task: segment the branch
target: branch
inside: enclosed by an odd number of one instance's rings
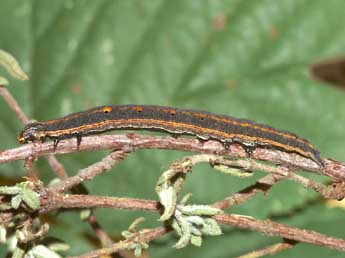
[[[131,152],[138,149],[164,149],[186,151],[201,153],[223,155],[228,157],[241,158],[247,157],[245,150],[238,144],[231,144],[228,150],[224,149],[222,143],[217,141],[211,140],[204,142],[194,139],[182,137],[176,139],[168,136],[152,136],[129,133],[125,134],[100,135],[84,137],[81,144],[77,150],[76,139],[69,139],[61,141],[55,150],[53,142],[27,144],[19,147],[0,152],[0,164],[12,161],[25,159],[32,157],[46,156],[52,154],[63,154],[72,153],[78,151],[90,151],[112,149],[122,150]],[[345,164],[340,162],[329,159],[324,160],[326,165],[324,169],[319,167],[316,163],[309,159],[294,153],[288,153],[276,150],[267,149],[258,147],[252,153],[251,158],[262,160],[277,164],[284,164],[287,166],[325,175],[341,181],[345,179]]]
[[[325,198],[332,199],[337,199],[337,200],[345,198],[345,191],[344,182],[339,182],[329,186],[326,186],[313,180],[309,179],[297,174],[289,168],[281,166],[272,166],[258,162],[254,160],[232,160],[226,159],[222,157],[218,157],[218,162],[219,162],[230,167],[238,167],[247,170],[251,171],[258,170],[277,175],[296,182],[302,184],[306,188],[310,188],[314,190],[320,194]],[[275,183],[272,180],[271,183]]]
[[[126,152],[119,150],[121,151],[115,151],[111,153],[105,157],[100,161],[95,163],[88,167],[79,171],[77,175],[70,177],[62,182],[58,183],[51,187],[53,191],[61,191],[59,192],[65,191],[87,180],[91,180],[91,179],[105,171],[109,170],[113,167],[115,166],[129,154],[130,153]]]
[[[104,248],[93,251],[90,252],[82,255],[70,257],[68,258],[94,258],[99,257],[103,255],[108,255],[123,250],[130,249],[133,244],[133,242],[138,242],[138,241],[142,242],[147,243],[171,231],[171,229],[166,227],[158,227],[158,228],[147,230],[149,229],[147,229],[140,231],[135,234],[130,238],[126,240],[118,242],[107,248]]]
[[[277,253],[285,250],[290,249],[295,246],[297,242],[291,241],[285,241],[287,242],[271,245],[262,249],[253,251],[244,255],[239,256],[236,258],[255,258],[269,255],[273,255]]]
[[[161,205],[156,201],[152,201],[140,199],[128,198],[121,198],[104,196],[82,195],[77,195],[75,194],[71,195],[59,194],[52,192],[45,188],[41,193],[40,202],[41,200],[40,212],[45,213],[49,211],[57,210],[62,208],[66,209],[83,208],[107,208],[116,209],[137,210],[155,212],[159,212]]]
[[[219,223],[225,225],[231,225],[238,228],[247,229],[252,231],[256,231],[268,236],[276,236],[287,239],[300,242],[308,243],[342,251],[345,251],[345,240],[327,236],[311,230],[300,229],[288,226],[268,220],[258,220],[245,216],[225,214],[212,216]],[[136,210],[155,212],[160,212],[160,205],[157,201],[127,198],[120,198],[99,196],[69,195],[56,194],[52,196],[49,195],[49,190],[46,190],[46,194],[40,193],[41,205],[40,212],[46,212],[61,208],[93,208],[97,207],[117,209]]]
[[[29,121],[29,120],[24,113],[16,101],[8,90],[7,87],[3,86],[0,85],[0,94],[4,99],[8,105],[15,113],[19,119],[24,125],[28,123]]]
[[[332,237],[310,230],[305,230],[287,226],[279,223],[273,222],[269,220],[258,220],[245,216],[225,214],[220,214],[213,217],[217,222],[226,225],[231,225],[240,228],[244,229],[248,229],[252,231],[256,231],[268,236],[278,236],[283,238],[300,242],[308,243],[329,248],[334,249],[340,251],[345,251],[345,240]]]
[[[238,205],[248,200],[254,196],[259,193],[267,193],[271,188],[274,185],[278,182],[282,180],[284,177],[274,174],[269,174],[264,177],[260,179],[254,184],[222,200],[217,202],[212,205],[213,206],[220,209],[226,209],[236,204]]]

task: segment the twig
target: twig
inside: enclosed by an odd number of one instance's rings
[[[289,241],[287,241],[283,243],[280,243],[268,246],[262,249],[253,251],[244,255],[239,256],[236,258],[255,258],[264,256],[269,255],[273,255],[277,253],[285,250],[290,249],[299,242]]]
[[[10,108],[15,112],[17,116],[23,124],[27,124],[29,121],[29,120],[24,113],[20,107],[17,102],[12,96],[10,92],[8,91],[7,87],[3,86],[0,85],[0,94],[4,99]]]
[[[88,167],[80,170],[77,175],[68,178],[68,179],[61,182],[51,187],[53,191],[61,192],[70,189],[79,184],[87,180],[91,180],[91,179],[105,171],[109,170],[113,167],[115,166],[129,154],[128,152],[125,152],[121,150],[117,151],[115,151],[111,153],[105,157],[100,161],[95,163]]]
[[[96,216],[93,214],[93,210],[91,210],[92,214],[88,217],[88,222],[91,227],[94,231],[97,237],[100,241],[102,247],[107,247],[113,244],[113,241],[100,224],[97,220]]]
[[[335,188],[334,185],[326,186],[317,182],[313,180],[309,179],[297,174],[286,167],[280,166],[275,167],[270,165],[260,163],[254,160],[246,160],[242,159],[234,160],[226,159],[221,157],[217,160],[222,164],[227,165],[231,167],[237,167],[252,171],[257,170],[263,171],[285,177],[285,178],[299,183],[303,185],[304,187],[313,189],[320,194],[325,198],[332,199],[337,199],[337,200],[345,198],[345,188],[341,187]],[[342,183],[338,183],[342,185]]]
[[[309,230],[300,229],[288,226],[268,220],[258,220],[245,216],[225,214],[212,216],[219,224],[230,225],[240,228],[263,233],[264,235],[273,236],[277,236],[291,240],[301,242],[308,243],[342,251],[345,251],[345,240],[339,239],[321,234],[317,232]],[[41,212],[45,212],[60,208],[103,207],[119,209],[140,210],[154,212],[159,212],[159,203],[154,201],[126,198],[103,197],[95,196],[65,195],[55,195],[53,199],[48,199],[41,203],[48,206],[44,208],[41,207]]]
[[[282,166],[273,166],[268,164],[264,164],[254,160],[248,159],[229,159],[223,156],[208,154],[201,154],[190,156],[184,159],[190,161],[187,163],[193,166],[194,165],[201,162],[209,162],[213,166],[219,164],[227,166],[230,168],[235,168],[247,171],[254,171],[258,170],[267,172],[276,176],[262,179],[262,182],[258,181],[256,187],[260,186],[262,190],[250,188],[246,190],[251,190],[252,192],[245,195],[241,194],[236,196],[236,201],[244,201],[246,200],[259,191],[268,191],[269,187],[274,184],[283,177],[287,179],[292,180],[301,184],[305,187],[313,189],[325,198],[338,200],[345,197],[345,190],[344,183],[338,183],[340,187],[334,187],[334,185],[326,186],[313,180],[309,179],[297,174],[286,167]],[[183,161],[169,169],[175,169],[174,173],[187,173],[191,171],[191,169],[185,169],[185,171],[181,171],[182,167],[177,165],[183,163]],[[226,201],[225,199],[216,205],[230,205],[229,201],[235,201],[234,197],[228,197]],[[224,203],[228,202],[228,204]]]
[[[252,231],[256,231],[268,236],[277,236],[291,240],[301,242],[308,243],[333,249],[341,251],[345,251],[345,240],[332,237],[310,230],[305,230],[287,226],[279,223],[273,222],[269,220],[258,220],[245,216],[224,214],[212,216],[217,222],[226,225],[231,225],[240,228],[244,229],[248,229]]]
[[[123,134],[101,135],[84,137],[79,148],[80,151],[91,151],[111,149],[121,149],[125,151],[132,151],[138,149],[169,149],[202,153],[211,154],[223,155],[228,157],[241,158],[247,157],[247,154],[241,146],[237,144],[232,144],[227,151],[220,142],[211,140],[203,143],[196,139],[181,137],[177,139],[170,137],[153,136],[136,134]],[[324,160],[326,165],[324,169],[319,167],[316,163],[309,159],[298,155],[294,153],[286,153],[281,151],[261,148],[256,148],[253,152],[252,156],[253,158],[270,162],[277,164],[285,164],[296,169],[322,174],[341,181],[345,180],[345,164],[338,161],[327,159]],[[52,142],[27,144],[20,147],[6,150],[0,152],[0,164],[18,160],[22,160],[32,156],[36,157],[54,154],[63,154],[72,153],[77,151],[76,139],[68,139],[60,142],[56,150]]]
[[[284,177],[274,174],[269,174],[264,177],[260,179],[254,184],[224,199],[213,204],[212,206],[217,207],[215,208],[225,209],[229,208],[234,205],[237,204],[237,205],[245,202],[258,193],[267,193],[271,188],[274,185],[282,179],[284,178]]]
[[[208,141],[202,144],[199,140],[181,137],[177,139],[170,137],[165,137],[134,134],[116,134],[112,135],[104,135],[84,137],[79,149],[82,151],[90,151],[110,149],[119,149],[132,151],[135,149],[170,149],[222,155],[230,157],[242,158],[247,156],[241,145],[232,144],[228,150],[225,150],[220,142],[214,141]],[[285,153],[281,151],[257,148],[253,153],[253,157],[275,163],[279,163],[288,164],[296,168],[311,172],[315,172],[329,176],[339,180],[345,180],[345,164],[330,160],[325,160],[326,164],[326,168],[322,169],[309,159],[305,158],[293,153]],[[75,152],[77,148],[75,139],[68,139],[60,142],[56,150],[54,150],[53,142],[28,144],[20,147],[3,151],[0,154],[0,163],[4,163],[16,160],[25,159],[31,156],[37,157],[52,154],[63,154]]]
[[[213,216],[214,219],[219,223],[226,225],[230,225],[241,228],[259,232],[269,236],[277,236],[291,240],[313,244],[330,248],[342,251],[345,251],[345,240],[334,238],[309,230],[305,230],[287,226],[268,220],[257,220],[246,216],[222,214]],[[41,212],[45,212],[60,208],[88,208],[103,207],[116,209],[143,210],[143,211],[158,212],[160,206],[158,202],[154,201],[128,198],[119,198],[99,196],[67,195],[57,195],[49,196],[44,200],[44,194],[41,194]]]
[[[110,245],[114,242],[112,240],[98,222],[92,210],[91,209],[91,213],[88,217],[87,220],[89,224],[92,228],[103,246],[105,247]],[[68,181],[68,175],[63,165],[58,161],[54,155],[48,155],[47,158],[49,164],[57,176],[61,179]],[[86,188],[81,184],[80,183],[79,187],[85,194],[88,192]],[[71,189],[73,193],[78,193],[79,189],[77,188],[73,188]]]
[[[47,160],[50,166],[55,173],[60,179],[64,180],[68,178],[68,175],[64,167],[57,159],[54,155],[48,155],[47,158]]]
[[[130,198],[122,198],[103,196],[81,195],[71,195],[59,194],[45,189],[45,192],[41,192],[40,205],[40,212],[44,213],[55,210],[63,208],[67,209],[80,208],[108,208],[115,209],[138,210],[156,212],[160,212],[160,206],[159,202],[155,201],[146,200]]]
[[[0,163],[10,162],[11,161],[25,159],[31,156],[39,157],[40,156],[45,156],[49,154],[64,154],[76,152],[77,150],[84,151],[91,151],[111,149],[121,149],[125,151],[132,151],[138,149],[169,149],[196,152],[201,153],[222,155],[230,157],[241,158],[247,157],[245,150],[238,144],[230,144],[229,149],[225,149],[222,143],[212,140],[204,142],[194,139],[183,137],[178,138],[153,136],[129,133],[125,134],[117,134],[90,136],[84,137],[78,150],[77,144],[75,139],[67,139],[60,142],[57,148],[54,148],[53,142],[27,144],[20,147],[3,151],[0,155]],[[258,147],[253,151],[252,158],[263,160],[278,164],[284,164],[307,171],[313,172],[322,173],[323,169],[318,166],[314,161],[294,153],[286,153],[281,151],[261,148]],[[345,177],[345,172],[343,173],[338,173],[338,177]]]
[[[133,243],[137,238],[140,242],[144,242],[147,243],[171,231],[171,229],[166,227],[159,227],[157,228],[148,230],[148,229],[143,230],[138,232],[135,234],[130,238],[126,240],[118,242],[107,248],[104,248],[93,251],[90,252],[82,255],[70,257],[68,258],[95,258],[104,255],[112,254],[121,250],[129,249]]]
[[[94,215],[92,210],[91,209],[91,214],[88,216],[87,221],[94,231],[96,235],[100,241],[103,247],[107,247],[113,243],[112,239],[110,238],[103,228],[98,222],[95,215]],[[49,155],[47,158],[48,162],[51,167],[55,172],[56,175],[61,179],[68,181],[68,175],[65,170],[64,166],[58,161],[54,155]],[[88,192],[86,188],[81,184],[80,183],[79,187],[86,194]],[[71,189],[73,193],[78,193],[80,189],[76,188]]]

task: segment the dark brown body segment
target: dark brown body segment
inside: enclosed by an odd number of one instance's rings
[[[19,137],[19,141],[23,143],[30,141],[34,138],[38,140],[46,137],[58,140],[77,136],[80,137],[86,135],[100,133],[111,130],[122,129],[136,129],[167,132],[174,134],[178,134],[193,135],[205,140],[212,139],[227,143],[237,142],[245,146],[256,148],[257,146],[297,153],[314,161],[323,167],[323,162],[317,149],[308,141],[288,132],[275,129],[266,125],[258,124],[248,120],[234,118],[229,116],[212,114],[207,112],[194,110],[178,109],[170,107],[137,105],[115,105],[94,108],[90,110],[69,115],[62,118],[42,122],[38,122],[27,125],[23,130]]]

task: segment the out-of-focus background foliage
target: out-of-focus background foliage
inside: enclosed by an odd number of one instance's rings
[[[345,161],[345,92],[313,80],[308,72],[309,65],[317,60],[345,55],[345,2],[336,0],[269,0],[265,1],[217,0],[202,1],[168,0],[89,1],[1,0],[0,5],[0,47],[16,56],[31,79],[25,83],[11,80],[10,90],[30,117],[39,120],[53,118],[99,105],[131,103],[169,105],[178,107],[199,109],[251,119],[294,132],[312,141],[320,150],[324,156]],[[293,226],[314,230],[344,239],[344,211],[338,208],[330,208],[311,191],[291,182],[284,182],[275,186],[269,196],[258,196],[248,202],[229,211],[261,219],[268,218]],[[154,185],[161,172],[175,159],[184,157],[188,153],[149,150],[135,153],[113,170],[96,178],[86,185],[92,194],[156,199]],[[233,257],[278,241],[278,238],[265,237],[258,234],[227,227],[223,236],[207,238],[201,248],[191,247],[176,251],[171,247],[177,239],[174,233],[150,244],[149,254],[154,257]],[[216,173],[206,165],[195,167],[193,174],[188,176],[185,192],[193,192],[193,203],[211,203],[240,190],[265,174],[258,172],[253,178],[241,179]],[[69,254],[78,254],[96,248],[91,240],[93,233],[87,224],[80,222],[77,212],[56,213],[49,235],[64,239],[72,247]],[[144,216],[149,220],[142,226],[151,227],[158,225],[158,215],[104,209],[95,211],[100,222],[116,240],[137,216]],[[22,127],[11,110],[0,100],[1,117],[0,121],[1,149],[17,147],[16,134]],[[108,152],[80,153],[58,157],[72,176],[77,170],[97,161]],[[291,250],[280,253],[275,257],[342,257],[342,253],[301,243]],[[25,173],[22,161],[0,167],[1,185],[8,179],[19,180]],[[52,177],[52,172],[42,158],[37,167],[46,184]],[[2,68],[0,74],[8,77]],[[0,255],[5,250],[0,246]]]

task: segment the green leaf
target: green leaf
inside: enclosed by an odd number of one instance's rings
[[[177,220],[181,229],[181,234],[180,238],[177,243],[172,247],[175,247],[176,249],[180,249],[186,247],[189,243],[191,239],[192,236],[191,225],[183,216],[179,216],[178,220]]]
[[[223,213],[220,209],[209,206],[203,205],[179,205],[178,208],[183,214],[188,215],[192,215],[211,216]]]
[[[9,53],[0,49],[0,66],[1,66],[6,69],[6,70],[10,75],[19,80],[28,80],[28,77],[22,69],[19,64],[17,60]]]
[[[12,54],[30,77],[29,81],[21,82],[13,80],[1,68],[0,76],[7,78],[12,86],[11,92],[30,118],[39,120],[50,119],[95,106],[109,104],[156,104],[198,109],[249,119],[293,132],[313,142],[324,156],[345,161],[344,135],[345,129],[345,92],[313,80],[308,73],[309,64],[322,59],[344,55],[345,35],[344,1],[281,0],[243,1],[239,0],[219,1],[150,0],[106,1],[65,0],[57,1],[35,0],[1,0],[0,5],[0,48]],[[306,211],[305,215],[300,217],[298,226],[344,238],[342,222],[343,218],[336,209],[327,209],[316,201],[318,195],[292,182],[284,182],[276,185],[268,196],[259,195],[242,205],[233,207],[228,211],[263,219],[268,218],[278,219],[286,213],[285,223],[290,226],[299,210]],[[137,151],[109,173],[103,174],[87,184],[90,193],[99,195],[156,199],[154,186],[161,173],[175,160],[179,160],[188,154],[184,152],[156,150]],[[219,237],[207,237],[200,248],[188,247],[178,251],[170,247],[177,241],[173,234],[162,244],[150,244],[149,253],[155,257],[234,257],[273,243],[277,239],[223,227],[223,235]],[[214,172],[209,165],[197,165],[187,177],[183,190],[193,193],[193,203],[207,205],[226,197],[248,186],[265,174],[255,172],[251,178],[241,179]],[[92,233],[87,223],[82,223],[77,213],[61,213],[49,232],[51,236],[64,239],[71,247],[66,256],[78,255],[95,248],[84,236]],[[137,217],[144,216],[147,220],[147,227],[161,225],[156,214],[105,209],[95,210],[96,217],[111,236],[116,236]],[[5,101],[0,101],[1,115],[0,124],[1,150],[19,146],[15,137],[22,127]],[[103,157],[107,152],[82,152],[71,155],[62,155],[58,157],[71,175]],[[333,257],[339,252],[303,244],[276,256]],[[26,174],[22,161],[0,166],[0,177],[19,179]],[[47,184],[54,176],[44,160],[40,159],[37,167],[41,179]],[[0,257],[6,255],[0,246]],[[329,227],[335,223],[338,227]]]
[[[21,198],[25,204],[29,206],[32,210],[36,210],[39,208],[40,204],[39,200],[39,196],[37,193],[30,189],[26,187],[23,187],[22,190],[21,194]]]
[[[19,194],[14,196],[13,196],[11,200],[11,205],[13,209],[18,209],[18,208],[20,205],[22,201],[22,197],[21,194]]]
[[[2,244],[6,243],[6,238],[7,232],[6,228],[2,225],[0,225],[0,243]]]
[[[5,78],[1,76],[0,77],[0,85],[5,86],[9,84],[8,80]]]
[[[13,250],[12,258],[20,258],[24,257],[25,253],[25,250],[21,249],[20,247],[16,247],[14,251]]]
[[[160,202],[164,208],[164,209],[163,213],[159,219],[160,221],[164,221],[169,219],[173,214],[175,210],[176,206],[177,196],[176,191],[173,186],[170,186],[166,187],[162,187],[157,193],[159,196]]]
[[[61,256],[55,252],[51,250],[45,246],[43,245],[37,245],[30,251],[35,258],[61,258]]]
[[[16,185],[17,186],[0,186],[0,194],[5,195],[16,195],[21,192],[22,188]]]

